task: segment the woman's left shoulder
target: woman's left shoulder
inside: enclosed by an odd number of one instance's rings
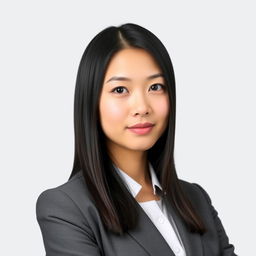
[[[179,182],[182,188],[185,193],[191,200],[193,202],[198,205],[198,204],[202,204],[204,202],[208,202],[206,203],[211,204],[211,199],[209,195],[203,187],[197,183],[185,181],[186,180],[179,179]]]

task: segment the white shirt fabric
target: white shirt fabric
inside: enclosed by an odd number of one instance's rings
[[[161,198],[160,200],[152,200],[144,202],[138,202],[148,216],[164,238],[176,256],[186,256],[185,250],[182,241],[180,237],[176,226],[171,215],[167,213],[166,207]],[[120,175],[120,176],[127,186],[129,190],[133,196],[135,198],[141,189],[143,187],[127,174],[115,165],[113,165]],[[150,173],[154,194],[156,194],[156,186],[162,190],[162,188],[159,182],[152,165],[149,161],[149,167]]]

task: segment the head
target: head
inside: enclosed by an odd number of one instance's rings
[[[82,169],[79,160],[82,150],[92,155],[96,155],[100,152],[106,153],[105,158],[109,157],[110,150],[117,146],[131,150],[148,151],[148,156],[153,164],[167,153],[171,156],[174,145],[175,117],[175,79],[171,60],[165,47],[153,33],[138,25],[129,23],[116,27],[108,27],[95,36],[87,47],[82,57],[79,67],[76,85],[74,111],[75,139],[75,158],[74,169]],[[128,127],[136,124],[149,122],[154,124],[151,132],[142,136],[132,132]],[[129,79],[114,79],[118,76]],[[159,75],[149,79],[150,75]]]
[[[165,192],[178,208],[196,230],[198,226],[191,216],[191,212],[186,214],[185,210],[190,207],[180,190],[175,168],[173,155],[174,147],[176,103],[175,86],[175,81],[172,63],[167,50],[158,38],[150,31],[136,24],[129,23],[116,27],[112,26],[103,30],[94,37],[88,45],[84,52],[79,66],[76,83],[74,106],[75,150],[75,155],[73,168],[70,178],[81,169],[88,188],[92,195],[106,225],[109,229],[118,233],[127,228],[131,228],[136,224],[137,214],[136,210],[137,205],[116,173],[111,163],[110,153],[119,148],[135,151],[147,151],[147,156],[153,166]],[[152,130],[148,134],[139,135],[132,132],[129,127],[139,123],[153,123]]]

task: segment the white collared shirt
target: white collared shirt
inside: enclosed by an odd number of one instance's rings
[[[186,256],[183,244],[174,221],[171,215],[167,213],[166,207],[161,198],[160,200],[152,200],[144,202],[138,202],[148,216],[164,238],[176,256]],[[113,164],[113,165],[120,175],[122,179],[128,187],[128,189],[134,197],[138,194],[142,187],[142,186],[122,170]],[[162,188],[159,182],[152,165],[149,161],[149,167],[150,173],[154,194],[156,194],[156,186],[162,190]]]

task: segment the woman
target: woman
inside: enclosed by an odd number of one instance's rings
[[[75,151],[73,170],[67,182],[55,188],[48,189],[40,194],[36,203],[37,220],[40,226],[47,256],[83,256],[87,255],[94,256],[102,255],[109,256],[153,255],[200,256],[235,255],[234,246],[230,244],[227,236],[208,195],[201,186],[178,179],[174,162],[175,111],[176,103],[174,71],[168,52],[158,38],[148,30],[138,25],[129,23],[116,27],[112,26],[105,29],[95,36],[86,48],[80,63],[77,76],[74,105]]]

